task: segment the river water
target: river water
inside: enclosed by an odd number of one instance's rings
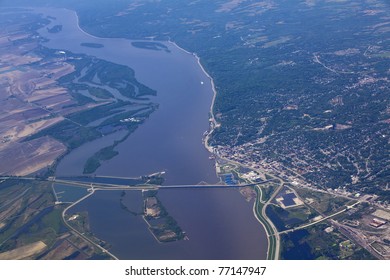
[[[196,184],[203,182],[214,183],[218,181],[215,171],[214,162],[209,160],[210,155],[201,142],[204,131],[209,128],[208,117],[213,94],[211,82],[198,63],[196,57],[168,42],[161,42],[168,47],[169,52],[143,49],[133,47],[130,40],[118,38],[97,38],[86,33],[79,28],[77,14],[71,10],[43,8],[35,11],[51,17],[52,23],[39,30],[41,37],[49,39],[44,45],[50,48],[89,55],[112,62],[128,66],[134,70],[138,81],[157,91],[157,96],[152,99],[159,107],[150,118],[123,142],[115,148],[120,154],[104,164],[97,170],[96,175],[107,176],[134,177],[165,170],[165,184]],[[253,203],[247,203],[236,189],[199,189],[175,190],[171,189],[159,191],[159,197],[169,213],[188,234],[189,240],[163,244],[157,243],[148,230],[145,223],[140,216],[134,216],[120,208],[119,193],[114,191],[101,191],[74,207],[72,211],[88,210],[92,232],[112,245],[112,253],[121,258],[130,259],[266,259],[267,241],[265,231],[255,218],[252,212]],[[60,162],[57,171],[57,176],[78,175],[82,173],[83,161],[103,147],[113,142],[116,136],[106,139],[102,138],[84,145],[73,151]],[[58,33],[48,33],[46,29],[58,24],[62,25],[62,31]],[[103,48],[91,48],[80,45],[83,43],[103,44]],[[126,193],[129,199],[141,194],[134,191]]]
[[[180,226],[186,233],[189,239],[175,242],[163,243],[158,243],[150,233],[144,221],[141,216],[135,216],[120,207],[120,191],[99,191],[82,203],[72,208],[70,213],[88,210],[91,229],[98,237],[109,242],[112,246],[110,251],[121,259],[266,259],[267,241],[263,228],[257,221],[252,212],[252,204],[243,199],[237,190],[231,189],[187,189],[173,190],[159,190],[158,197],[170,215],[174,217]],[[127,191],[123,201],[128,208],[135,212],[142,207],[142,192],[134,191]]]
[[[198,65],[195,57],[170,43],[165,43],[171,52],[149,50],[133,47],[130,40],[118,38],[112,39],[94,37],[80,30],[76,13],[63,9],[44,9],[45,14],[57,18],[48,26],[62,25],[62,31],[58,33],[49,33],[46,27],[40,30],[40,35],[51,40],[44,46],[56,49],[86,54],[112,62],[125,65],[135,70],[137,80],[153,89],[157,90],[157,97],[152,100],[159,104],[159,109],[134,133],[124,142],[117,147],[119,155],[111,160],[103,163],[96,173],[97,175],[134,177],[161,171],[165,171],[166,184],[196,184],[203,180],[209,183],[215,183],[217,179],[213,162],[208,159],[209,153],[204,147],[201,140],[204,132],[209,128],[208,115],[213,94],[210,80]],[[73,160],[70,164],[64,165],[60,164],[57,171],[57,175],[76,175],[73,167],[70,174],[69,166],[72,166]],[[81,43],[88,43],[103,44],[104,48],[92,48],[81,46]],[[76,153],[80,154],[85,149],[81,147]],[[81,168],[78,172],[83,173]]]

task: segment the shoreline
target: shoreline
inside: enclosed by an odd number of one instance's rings
[[[209,144],[210,135],[212,134],[215,128],[221,126],[216,120],[214,114],[214,106],[216,98],[217,92],[215,86],[214,80],[205,69],[201,63],[200,58],[196,53],[192,53],[185,49],[181,47],[175,42],[169,39],[166,41],[153,40],[153,39],[149,40],[145,39],[141,40],[140,39],[136,40],[125,38],[132,42],[139,41],[149,41],[155,42],[166,43],[173,45],[177,48],[186,53],[193,56],[196,60],[198,65],[206,76],[210,81],[213,93],[213,96],[209,112],[211,116],[209,120],[213,125],[209,125],[210,130],[204,139],[204,145],[207,150],[212,154],[214,154],[214,150]],[[75,14],[77,21],[77,26],[80,31],[88,36],[92,38],[99,39],[124,39],[120,37],[105,38],[107,37],[99,37],[91,34],[82,29],[80,25],[80,18],[77,11],[68,9],[66,8],[62,8]]]
[[[214,114],[214,106],[216,98],[217,92],[215,86],[214,80],[205,69],[201,63],[200,58],[196,53],[192,53],[185,49],[181,47],[175,42],[168,39],[167,41],[151,40],[134,40],[126,38],[132,42],[135,41],[150,41],[155,42],[168,43],[174,46],[182,51],[195,57],[196,60],[203,73],[209,78],[213,92],[213,96],[209,111],[211,116],[209,120],[212,125],[209,125],[210,129],[209,132],[204,139],[204,145],[207,150],[212,154],[214,154],[214,150],[209,144],[210,135],[212,134],[215,128],[221,126],[216,120]],[[77,11],[64,8],[62,9],[70,11],[74,13],[77,19],[77,26],[80,31],[88,36],[92,38],[99,39],[112,39],[117,37],[110,38],[100,37],[91,34],[82,29],[80,25],[80,18]],[[116,39],[122,39],[121,37]]]
[[[86,236],[85,235],[85,234],[80,232],[70,225],[66,219],[66,212],[73,207],[91,196],[96,192],[93,188],[89,193],[78,200],[74,202],[68,206],[63,210],[61,215],[62,217],[63,223],[72,231],[82,239],[91,244],[102,251],[102,253],[104,253],[108,255],[114,259],[115,260],[119,260],[115,255],[108,250],[104,248]]]
[[[201,69],[202,71],[207,77],[210,81],[213,93],[213,96],[209,112],[211,116],[209,120],[211,123],[209,126],[210,130],[207,134],[204,139],[204,145],[207,150],[212,154],[215,154],[213,148],[209,144],[210,135],[212,134],[215,128],[220,126],[220,125],[216,120],[214,114],[214,108],[217,92],[215,86],[214,80],[213,79],[207,72],[204,68],[200,61],[200,57],[195,53],[192,53],[186,50],[179,46],[174,42],[170,40],[166,41],[179,49],[190,55],[194,56],[197,61],[197,63]]]

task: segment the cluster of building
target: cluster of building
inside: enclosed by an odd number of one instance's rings
[[[133,122],[137,123],[141,122],[141,120],[133,117],[129,118],[126,118],[119,121],[122,122]]]
[[[307,159],[307,161],[300,159],[295,156],[292,161],[294,166],[289,167],[285,164],[274,159],[264,156],[261,151],[259,151],[257,144],[260,144],[265,139],[259,139],[255,141],[243,144],[243,145],[231,147],[227,146],[216,146],[213,150],[216,155],[239,163],[255,170],[251,172],[246,173],[241,176],[244,179],[249,179],[253,181],[260,179],[265,180],[265,174],[274,174],[295,186],[314,188],[318,187],[318,183],[312,183],[309,179],[302,177],[306,173],[311,173],[316,174],[321,167],[319,162],[311,164],[313,159],[308,157],[308,155],[302,156]],[[363,199],[364,195],[359,192],[348,190],[344,187],[340,187],[335,189],[327,188],[328,192],[337,195],[352,197],[369,202],[367,199]],[[382,207],[390,209],[390,205],[386,202],[379,201],[373,198],[369,203]]]
[[[262,158],[260,152],[256,149],[255,144],[251,143],[247,143],[240,146],[232,147],[221,146],[217,146],[214,150],[217,156],[231,160],[242,164],[250,168],[257,170],[259,172],[250,172],[240,176],[244,179],[250,179],[254,181],[261,179],[265,180],[265,173],[273,174],[277,174],[281,178],[285,180],[290,182],[294,182],[298,185],[305,186],[311,186],[308,182],[303,180],[300,176],[297,176],[296,172],[286,167],[281,163],[275,160],[268,158]]]
[[[251,171],[247,173],[241,175],[241,178],[252,181],[256,181],[261,179],[264,180],[266,179],[264,174],[260,174],[254,171]]]
[[[386,224],[386,221],[376,218],[373,218],[373,219],[369,225],[375,228],[377,228],[381,227],[381,226]]]

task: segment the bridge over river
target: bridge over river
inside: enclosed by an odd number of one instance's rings
[[[47,181],[55,183],[73,185],[83,187],[92,188],[95,190],[147,190],[170,189],[190,189],[213,188],[239,188],[259,185],[274,181],[273,179],[254,183],[243,184],[239,184],[231,185],[219,183],[215,184],[200,184],[196,185],[192,184],[188,185],[166,185],[144,184],[137,184],[133,185],[125,184],[117,184],[85,181],[70,179],[65,179],[63,178],[59,179],[55,177],[44,178],[32,177],[3,176],[0,179],[1,180],[13,179],[22,180]],[[94,177],[97,178],[124,179],[134,179],[136,178],[109,177]]]

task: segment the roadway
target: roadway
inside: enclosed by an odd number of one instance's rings
[[[256,200],[253,206],[253,212],[255,217],[258,221],[261,225],[262,224],[266,232],[268,241],[267,258],[267,259],[271,260],[278,259],[279,257],[279,243],[278,245],[279,240],[276,234],[274,234],[278,231],[275,231],[273,224],[267,216],[263,214],[264,207],[264,203],[262,200],[262,190],[257,185],[256,189],[257,195]]]
[[[197,185],[193,184],[171,185],[153,185],[145,184],[133,185],[115,184],[105,183],[89,182],[73,180],[59,179],[54,178],[46,179],[39,178],[33,177],[24,177],[0,176],[0,180],[3,179],[33,180],[40,181],[46,181],[50,182],[63,184],[72,185],[89,188],[93,185],[96,190],[148,190],[171,189],[189,189],[212,188],[239,188],[259,185],[274,181],[274,179],[267,180],[259,182],[253,182],[246,184],[231,185],[221,184],[211,184]],[[110,177],[114,179],[121,177]]]
[[[354,241],[374,256],[380,260],[385,259],[385,257],[374,249],[370,244],[370,241],[366,238],[367,237],[358,230],[344,225],[334,220],[330,220],[331,224],[337,229],[345,236],[349,239]]]
[[[62,213],[62,218],[65,225],[74,233],[87,242],[98,248],[104,253],[108,254],[111,257],[116,260],[118,260],[118,258],[107,250],[89,238],[84,235],[85,234],[80,232],[70,225],[66,219],[66,212],[71,208],[89,197],[94,194],[95,190],[96,189],[92,188],[91,189],[90,193],[71,204],[67,207],[66,207]]]
[[[314,222],[291,229],[285,231],[279,232],[271,220],[266,213],[266,209],[271,202],[284,186],[285,182],[283,179],[274,175],[268,174],[272,179],[271,179],[260,182],[251,182],[247,184],[233,185],[218,184],[202,185],[170,185],[166,186],[162,185],[138,185],[134,186],[117,184],[113,184],[68,180],[52,178],[48,179],[43,179],[32,177],[16,177],[8,176],[0,177],[0,179],[13,179],[49,181],[53,183],[59,183],[78,186],[87,188],[91,191],[89,194],[65,208],[62,214],[64,222],[72,231],[86,241],[92,244],[115,259],[118,258],[99,245],[75,229],[66,221],[65,216],[67,210],[94,194],[95,191],[116,191],[121,190],[130,191],[128,190],[137,191],[171,189],[179,189],[224,188],[240,188],[250,186],[255,186],[258,194],[253,209],[254,214],[257,220],[262,224],[266,231],[269,244],[267,254],[267,259],[279,259],[280,249],[280,235],[311,226],[340,214],[355,206],[358,202],[338,212]],[[262,201],[262,192],[259,185],[276,181],[280,182],[280,184],[267,201]],[[226,161],[239,166],[246,167],[245,165],[229,160],[225,159]],[[259,172],[263,172],[263,170],[254,170]]]
[[[279,259],[280,247],[280,238],[279,233],[277,229],[271,220],[267,215],[266,213],[266,209],[271,202],[276,196],[284,186],[284,182],[282,179],[281,182],[279,186],[273,193],[263,206],[262,209],[261,215],[267,222],[272,229],[273,233],[269,233],[269,237],[270,239],[272,235],[275,238],[274,243],[274,248],[273,248],[274,253],[272,257],[272,259],[277,260]],[[268,253],[270,253],[271,249],[270,249]]]
[[[56,179],[54,178],[49,181],[55,183],[59,183],[73,185],[88,188],[89,192],[88,194],[75,202],[66,207],[62,213],[62,218],[65,225],[74,233],[87,242],[88,242],[110,256],[114,259],[118,259],[117,257],[107,250],[86,236],[70,225],[66,219],[66,213],[69,209],[91,196],[97,191],[114,191],[123,190],[130,191],[128,190],[137,191],[153,190],[166,189],[195,189],[218,188],[240,188],[248,186],[252,186],[266,183],[273,180],[263,181],[259,183],[255,183],[236,185],[224,185],[220,184],[208,185],[172,185],[168,186],[152,185],[145,185],[133,186],[113,184],[105,184],[85,182],[70,180]],[[31,178],[23,178],[29,180],[39,180],[36,178],[29,177]],[[277,251],[279,248],[277,245]],[[56,197],[57,197],[55,192],[53,188]]]
[[[333,217],[345,212],[351,209],[361,202],[359,200],[352,205],[348,206],[345,208],[335,213],[312,222],[311,223],[300,226],[287,230],[279,232],[279,236],[281,234],[284,234],[298,230],[303,229],[308,227],[322,222]]]

